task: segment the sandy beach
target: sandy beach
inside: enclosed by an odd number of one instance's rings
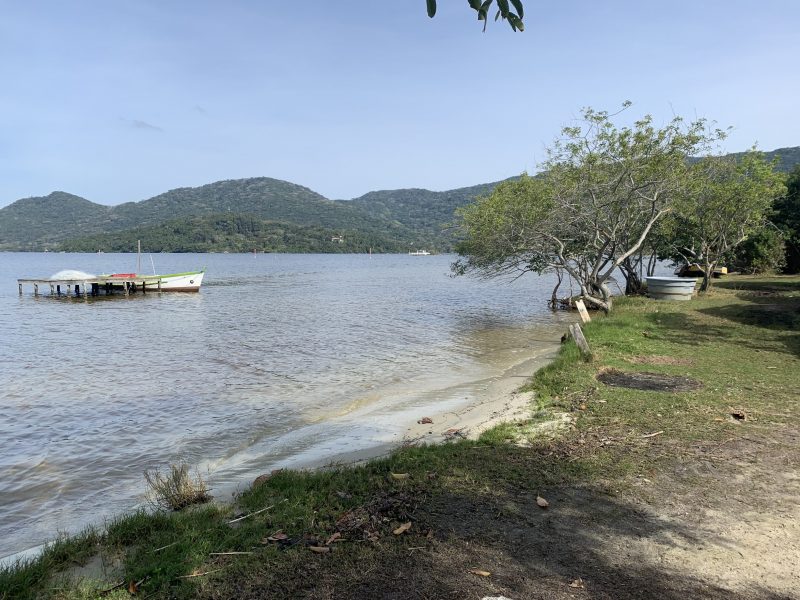
[[[247,488],[255,476],[279,469],[311,469],[355,465],[385,455],[404,445],[436,444],[458,439],[476,439],[485,431],[501,423],[518,421],[530,416],[534,397],[532,393],[519,391],[530,379],[536,371],[552,362],[558,353],[560,345],[557,341],[539,341],[524,349],[507,350],[500,361],[502,365],[489,377],[416,393],[406,403],[395,403],[382,408],[369,407],[326,421],[326,427],[339,427],[348,431],[347,435],[325,441],[321,444],[275,462],[251,478],[226,485],[215,484],[218,499],[229,498]],[[548,329],[550,335],[557,329]]]
[[[555,344],[538,350],[535,355],[512,367],[500,376],[487,381],[485,391],[477,395],[476,400],[453,410],[425,415],[421,415],[420,419],[406,428],[405,439],[406,443],[438,443],[456,437],[476,439],[485,431],[501,423],[518,421],[530,416],[531,405],[534,401],[534,394],[530,392],[519,392],[520,388],[526,384],[536,371],[550,363],[558,353],[559,345]],[[430,423],[424,422],[429,419]]]

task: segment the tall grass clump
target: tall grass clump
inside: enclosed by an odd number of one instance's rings
[[[168,472],[164,473],[159,469],[146,470],[144,476],[149,488],[148,497],[151,503],[158,508],[178,511],[191,505],[205,503],[210,499],[205,482],[199,473],[190,474],[188,465],[184,463],[170,465]]]

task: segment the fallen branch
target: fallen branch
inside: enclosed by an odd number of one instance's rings
[[[210,556],[220,556],[241,555],[251,555],[254,553],[251,551],[234,551],[232,552],[216,552],[210,553]]]
[[[271,505],[267,507],[254,512],[232,520],[227,522],[227,524],[232,524],[250,517],[264,512],[275,507],[277,505]],[[280,502],[285,502],[289,499],[285,499]]]
[[[200,573],[193,574],[181,576],[176,577],[179,579],[185,579],[199,577],[214,573],[223,570],[222,568],[218,569],[217,569]]]
[[[653,433],[647,434],[640,436],[642,439],[647,438],[651,438],[660,435],[664,433],[663,429],[662,431],[658,431]]]
[[[177,541],[172,543],[153,550],[152,549],[152,553],[154,553],[165,549],[175,545],[179,542]]]

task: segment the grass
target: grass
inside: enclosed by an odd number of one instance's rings
[[[302,597],[325,585],[343,598],[376,594],[372,575],[409,562],[409,551],[431,544],[425,523],[435,523],[441,543],[455,547],[461,538],[452,532],[484,528],[480,535],[492,537],[495,525],[473,511],[478,505],[500,520],[527,518],[521,498],[589,486],[608,499],[629,489],[636,477],[661,472],[693,454],[695,446],[720,443],[742,435],[742,425],[730,415],[735,410],[745,410],[749,423],[762,428],[789,426],[800,416],[796,390],[800,388],[800,278],[740,278],[719,281],[711,294],[687,303],[656,302],[643,298],[620,298],[611,317],[598,317],[584,329],[595,356],[591,364],[582,360],[573,342],[566,343],[556,361],[538,372],[527,387],[537,393],[537,404],[528,423],[500,425],[475,441],[461,441],[436,446],[403,448],[388,457],[354,468],[335,468],[312,472],[282,471],[240,496],[236,506],[209,504],[174,512],[136,512],[109,522],[104,532],[92,531],[53,543],[38,559],[0,570],[0,598],[92,598],[123,580],[126,585],[104,597],[129,597],[128,583],[138,583],[137,593],[156,598],[230,597],[241,595],[269,598]],[[703,383],[702,389],[678,394],[606,387],[595,379],[602,367],[691,377]],[[69,578],[70,568],[98,555],[115,567],[101,577]],[[572,426],[559,436],[542,435],[540,425],[555,413],[569,413]],[[391,532],[408,519],[415,523],[409,532],[397,536]],[[325,545],[337,531],[347,541]],[[325,555],[308,551],[308,546],[331,548]],[[444,516],[451,507],[460,507],[450,522]]]

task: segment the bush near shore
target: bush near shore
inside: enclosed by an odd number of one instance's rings
[[[744,440],[786,430],[799,421],[800,277],[733,277],[720,283],[714,293],[690,302],[658,302],[642,298],[622,298],[611,316],[597,318],[584,329],[596,359],[584,363],[572,342],[567,342],[555,362],[537,373],[528,386],[538,394],[530,422],[504,424],[484,434],[478,441],[455,441],[435,446],[401,448],[390,456],[358,467],[334,467],[313,472],[280,471],[240,496],[235,505],[208,504],[172,514],[139,512],[114,519],[107,527],[55,542],[38,558],[0,571],[0,598],[202,598],[426,598],[499,596],[567,598],[589,587],[597,597],[724,597],[725,590],[689,578],[677,580],[643,568],[634,557],[610,556],[598,540],[606,536],[683,535],[680,524],[657,523],[643,516],[643,506],[679,493],[688,498],[699,491],[724,495],[724,481],[699,476],[686,466],[696,463],[700,449],[736,448]],[[676,393],[610,387],[596,380],[598,373],[611,369],[633,374],[645,372],[691,378],[703,385],[700,389]],[[571,427],[555,437],[535,425],[557,413],[570,415]],[[785,465],[797,465],[798,447],[782,442]]]

